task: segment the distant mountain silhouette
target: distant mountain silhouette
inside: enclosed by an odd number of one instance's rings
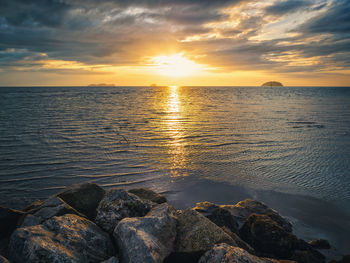
[[[267,82],[262,85],[264,87],[283,87],[283,84],[279,82],[275,81],[269,81],[271,82]]]

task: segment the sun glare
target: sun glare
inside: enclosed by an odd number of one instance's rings
[[[173,77],[182,77],[192,75],[198,73],[201,69],[201,65],[197,64],[193,61],[187,58],[181,53],[177,54],[167,55],[163,55],[157,56],[152,58],[151,61],[156,70],[159,74],[168,76]]]

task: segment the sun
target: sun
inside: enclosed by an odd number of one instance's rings
[[[172,77],[183,77],[196,74],[201,70],[202,66],[187,58],[181,53],[177,53],[179,54],[162,55],[151,58],[152,65],[159,74]]]

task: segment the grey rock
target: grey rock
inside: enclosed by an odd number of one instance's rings
[[[172,252],[176,234],[176,210],[167,204],[164,203],[152,209],[145,217],[125,218],[120,222],[115,229],[113,235],[118,245],[120,253],[120,258],[122,263],[136,263],[140,262],[145,263],[160,263]]]
[[[299,247],[299,241],[296,236],[287,231],[268,216],[264,215],[253,214],[249,216],[240,230],[240,237],[254,248],[256,252],[261,255],[265,255],[272,256],[279,258],[286,259],[290,258],[295,250]]]
[[[184,253],[195,254],[199,255],[208,250],[212,248],[214,244],[221,243],[226,243],[237,246],[234,240],[223,230],[204,216],[192,209],[188,209],[182,212],[178,217],[177,236],[175,246],[175,251],[178,253]]]
[[[200,259],[198,263],[219,263],[217,262],[224,263],[278,263],[279,261],[274,259],[260,258],[256,256],[250,254],[246,251],[241,248],[231,246],[227,244],[217,244],[210,250],[205,253]]]
[[[20,263],[43,262],[99,262],[109,258],[115,254],[114,248],[111,240],[108,234],[104,232],[92,222],[86,219],[73,214],[67,214],[67,215],[56,217],[46,220],[43,224],[39,225],[20,228],[16,229],[11,237],[9,247],[9,259],[14,262]]]
[[[19,222],[20,218],[24,216],[24,212],[0,206],[0,238],[2,239],[10,236],[14,230],[15,230],[18,225],[18,220]]]
[[[209,215],[206,217],[209,219],[214,223],[220,227],[224,227],[223,226],[227,227],[230,231],[234,233],[238,233],[238,224],[235,217],[233,215],[229,210],[222,208],[217,208]]]
[[[290,222],[275,211],[264,204],[255,200],[247,199],[241,201],[234,205],[222,205],[219,207],[227,209],[235,218],[240,227],[244,224],[245,220],[252,214],[262,214],[267,215],[271,218],[287,231],[292,233],[292,226]]]
[[[153,205],[153,203],[147,200],[142,200],[137,196],[124,190],[120,189],[114,189],[107,192],[105,196],[101,201],[97,209],[97,213],[95,221],[100,227],[109,233],[112,233],[117,224],[124,218],[129,217],[140,217],[144,216],[149,212]]]
[[[320,249],[330,249],[331,247],[328,241],[324,239],[315,239],[317,240],[313,240],[309,242],[308,242],[313,248]]]
[[[219,206],[210,202],[205,201],[205,202],[196,203],[196,206],[192,209],[200,213],[205,216],[207,216],[213,213]]]
[[[6,258],[0,255],[0,263],[10,263]]]
[[[85,215],[90,219],[94,219],[96,215],[96,209],[104,196],[105,192],[101,187],[96,184],[92,183],[85,183],[81,184],[73,185],[56,195],[59,197],[72,207],[81,213]]]
[[[227,227],[223,226],[224,227],[221,227],[235,242],[237,245],[239,247],[245,250],[251,254],[254,255],[256,254],[254,248],[252,248],[249,244],[244,241],[235,233],[231,231]]]
[[[159,204],[167,202],[165,196],[155,192],[149,189],[143,188],[135,188],[137,189],[132,189],[127,192],[129,192],[134,194],[138,196],[139,198],[151,201],[155,203]]]
[[[46,220],[55,216],[60,216],[66,214],[75,214],[84,217],[84,216],[66,203],[60,198],[58,197],[51,197],[51,198],[41,203],[41,205],[32,209],[27,212],[28,213],[25,217],[22,224],[21,223],[21,227],[37,225],[40,224]]]
[[[107,260],[100,262],[101,263],[119,263],[119,259],[115,256],[112,257]]]

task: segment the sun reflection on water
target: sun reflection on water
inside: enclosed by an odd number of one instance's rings
[[[180,88],[177,86],[169,86],[169,91],[167,109],[168,107],[167,116],[167,123],[168,133],[170,138],[169,145],[169,152],[171,164],[171,176],[176,177],[182,176],[186,176],[187,174],[185,170],[187,161],[186,158],[185,144],[184,135],[184,129],[182,121],[183,117],[183,107],[182,109],[179,96]]]

